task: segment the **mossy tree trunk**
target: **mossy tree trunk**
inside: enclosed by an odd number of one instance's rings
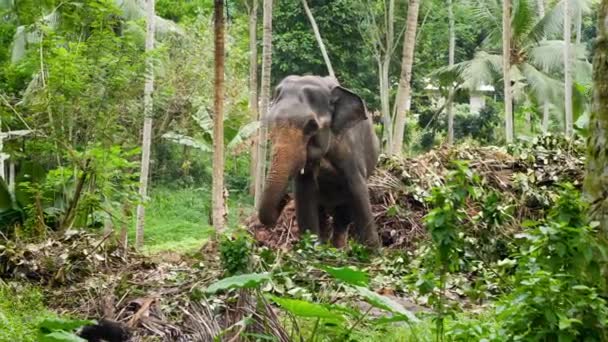
[[[224,129],[223,125],[224,109],[224,58],[225,54],[224,43],[224,0],[215,0],[214,9],[214,26],[215,50],[214,61],[215,59],[214,109],[213,146],[214,144],[213,162],[212,199],[213,225],[217,234],[221,233],[224,229],[226,212],[225,209],[224,186]]]
[[[592,219],[599,221],[604,234],[608,234],[608,0],[602,0],[598,21],[598,35],[593,63],[594,99],[589,127],[587,173],[585,183],[585,191],[591,202],[591,215]]]

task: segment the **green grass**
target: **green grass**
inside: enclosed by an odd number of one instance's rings
[[[155,253],[165,251],[170,251],[182,253],[187,253],[195,251],[213,234],[213,228],[209,223],[209,213],[211,206],[210,191],[204,188],[169,189],[161,187],[152,190],[150,202],[146,206],[146,220],[144,237],[145,243],[144,251],[148,253]],[[252,203],[249,197],[233,195],[228,200],[229,213],[228,218],[228,227],[233,228],[239,225],[243,218],[251,213]],[[134,230],[131,230],[129,239],[134,240]]]
[[[0,279],[0,342],[4,342],[23,341],[21,342],[37,341],[37,326],[39,322],[48,317],[55,316],[43,305],[43,295],[38,289],[30,285],[13,283],[9,284],[3,283]]]

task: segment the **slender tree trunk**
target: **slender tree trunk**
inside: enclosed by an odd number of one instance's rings
[[[513,108],[510,71],[511,41],[511,0],[503,0],[503,15],[502,19],[503,29],[502,35],[503,41],[503,70],[504,92],[505,120],[505,132],[506,142],[509,143],[513,142],[513,114],[512,112]]]
[[[146,62],[146,72],[144,92],[144,124],[143,129],[142,152],[139,195],[142,202],[138,204],[137,208],[136,227],[136,248],[142,248],[144,241],[145,208],[143,203],[146,199],[149,174],[152,126],[153,106],[152,94],[154,89],[154,74],[152,57],[148,55]],[[155,0],[147,0],[146,11],[146,22],[147,26],[145,44],[145,49],[146,53],[150,54],[154,48],[155,34]]]
[[[548,132],[550,116],[549,107],[549,102],[545,99],[543,102],[543,106],[542,129],[542,133],[545,134]],[[543,18],[545,15],[545,0],[537,0],[537,4],[539,16],[539,18]]]
[[[313,29],[314,34],[322,54],[324,60],[328,70],[329,75],[335,78],[335,74],[324,43],[320,34],[318,27],[310,9],[307,3],[307,0],[302,0],[302,2],[304,9]]]
[[[214,108],[213,147],[214,145],[213,160],[212,204],[212,220],[216,231],[216,235],[222,232],[224,228],[225,221],[224,174],[224,129],[223,125],[224,95],[224,58],[225,54],[224,47],[224,0],[214,0],[214,41],[215,51],[214,57],[215,63]]]
[[[261,115],[265,116],[268,110],[270,101],[270,92],[272,53],[272,15],[273,5],[272,0],[263,0],[263,36],[262,59],[261,84]],[[255,207],[259,208],[261,200],[265,176],[266,157],[267,151],[266,128],[262,125],[259,130],[258,143],[258,158],[255,187]]]
[[[250,51],[249,72],[249,108],[252,122],[258,120],[258,114],[257,65],[257,22],[258,0],[252,0],[252,5],[249,11],[249,47]],[[252,181],[250,188],[250,194],[254,196],[255,190],[255,183],[257,168],[257,139],[254,137],[251,150],[250,173]]]
[[[384,127],[383,131],[384,139],[386,144],[386,148],[390,150],[392,143],[392,122],[390,113],[389,84],[388,78],[389,76],[389,68],[390,58],[386,58],[382,60],[379,60],[378,64],[379,70],[380,96],[381,104],[381,109],[383,120]]]
[[[537,6],[538,10],[539,18],[543,18],[545,15],[545,0],[537,0]]]
[[[449,41],[449,46],[448,63],[451,68],[455,62],[455,27],[453,9],[453,0],[448,0]],[[450,86],[449,91],[447,102],[448,129],[448,144],[454,144],[454,123],[453,104],[454,90],[452,86]]]
[[[390,94],[389,75],[391,59],[394,49],[394,0],[389,0],[388,8],[385,8],[385,16],[386,36],[384,54],[380,53],[378,61],[379,65],[380,97],[381,95],[381,108],[384,127],[383,131],[384,139],[386,143],[385,147],[389,152],[392,146],[393,125],[390,110]]]
[[[393,139],[393,145],[390,152],[394,155],[401,154],[405,126],[406,114],[410,108],[411,78],[411,73],[414,57],[415,41],[420,0],[409,0],[407,20],[407,26],[404,38],[404,42],[400,80],[395,102],[395,119]]]
[[[605,237],[608,236],[608,0],[602,0],[598,17],[598,34],[593,61],[593,79],[594,83],[593,92],[593,107],[589,125],[587,168],[585,183],[585,191],[591,203],[590,217],[600,222],[600,227]]]
[[[583,17],[582,8],[579,6],[578,5],[577,11],[576,30],[576,43],[577,45],[581,43],[582,35],[582,25]]]
[[[570,0],[564,0],[564,29],[563,33],[564,45],[564,71],[565,103],[565,134],[568,136],[572,136],[573,132],[573,119],[572,96],[572,86],[571,63],[571,17]]]

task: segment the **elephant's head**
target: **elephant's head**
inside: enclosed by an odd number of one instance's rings
[[[321,159],[329,150],[332,140],[338,138],[345,131],[367,118],[364,102],[358,95],[340,86],[334,78],[313,76],[288,76],[276,87],[272,105],[263,121],[269,128],[272,149],[271,163],[258,212],[261,223],[268,225],[275,224],[285,204],[283,200],[290,179],[304,170],[305,166]]]

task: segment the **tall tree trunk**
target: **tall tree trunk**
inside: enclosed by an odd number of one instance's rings
[[[213,146],[214,146],[213,159],[212,203],[212,216],[213,224],[217,234],[222,232],[224,228],[225,220],[224,183],[224,128],[223,124],[224,84],[224,58],[225,54],[224,47],[224,0],[214,0],[214,44],[215,48],[214,52],[215,70],[214,81],[215,79],[214,89]]]
[[[272,15],[273,5],[272,0],[263,0],[263,36],[262,59],[261,82],[261,116],[267,115],[270,99],[271,63],[272,65]],[[265,176],[266,157],[267,151],[266,128],[262,125],[259,130],[258,143],[258,156],[255,187],[255,207],[259,208],[261,200]]]
[[[564,23],[563,27],[564,53],[564,67],[565,107],[565,134],[568,136],[572,136],[573,132],[573,119],[572,96],[572,86],[571,63],[571,11],[570,6],[571,8],[570,0],[564,0]]]
[[[257,22],[258,0],[252,0],[252,5],[249,9],[249,47],[250,51],[249,70],[249,108],[252,122],[258,120],[258,113],[257,62]],[[250,194],[254,196],[255,190],[255,183],[257,168],[257,150],[258,141],[254,137],[251,149],[250,173],[252,181],[250,188]]]
[[[453,0],[448,0],[449,41],[448,63],[451,68],[455,62],[455,27],[453,9]],[[448,129],[448,144],[454,144],[454,123],[453,104],[454,90],[452,86],[450,86],[449,91],[447,102]]]
[[[329,75],[335,79],[335,74],[324,43],[320,34],[318,27],[310,9],[307,3],[307,0],[302,0],[302,2],[304,9],[313,29],[314,34],[322,54],[324,60],[328,70]]]
[[[545,0],[537,0],[537,5],[539,17],[540,18],[542,19],[545,15]]]
[[[511,0],[503,0],[503,13],[502,22],[503,30],[502,34],[503,42],[503,70],[504,92],[505,120],[505,132],[506,142],[509,143],[513,142],[513,108],[510,71],[511,43]]]
[[[147,0],[146,11],[146,28],[145,50],[148,55],[146,62],[146,72],[144,92],[144,124],[143,129],[142,152],[139,195],[142,202],[146,200],[149,174],[152,126],[153,106],[152,94],[154,89],[154,74],[152,57],[149,55],[154,48],[155,36],[155,0]],[[137,207],[136,228],[136,248],[143,247],[144,239],[145,208],[143,203],[139,203]]]
[[[608,236],[608,0],[603,0],[600,6],[600,11],[598,17],[598,34],[593,61],[593,77],[594,85],[593,108],[589,124],[587,171],[585,182],[585,190],[591,202],[590,214],[593,219],[599,221],[601,229],[605,237]]]
[[[380,91],[381,109],[383,120],[384,129],[383,130],[383,140],[385,141],[387,150],[390,150],[392,143],[392,123],[390,111],[389,84],[389,68],[390,58],[385,58],[378,61],[379,73],[378,72],[379,79]]]
[[[582,35],[582,27],[583,15],[581,6],[577,6],[577,10],[576,29],[576,43],[577,45],[581,43]]]
[[[549,102],[545,99],[543,102],[543,107],[542,105],[543,110],[542,125],[542,133],[545,134],[548,132],[550,116],[549,108]],[[542,19],[545,15],[545,0],[537,0],[537,4],[539,16]]]
[[[384,139],[386,143],[386,148],[389,152],[392,146],[393,125],[390,110],[390,90],[389,77],[391,58],[394,51],[394,6],[395,0],[389,0],[388,8],[385,7],[385,25],[386,29],[384,54],[381,53],[382,49],[378,49],[380,53],[378,58],[379,68],[380,94],[381,98],[381,108],[384,128],[383,131]]]
[[[404,41],[402,61],[401,72],[398,90],[395,100],[395,119],[393,139],[393,145],[390,152],[394,155],[401,154],[405,126],[406,114],[410,108],[411,78],[411,73],[414,57],[415,41],[420,0],[409,0],[407,20],[407,27],[404,37]]]

